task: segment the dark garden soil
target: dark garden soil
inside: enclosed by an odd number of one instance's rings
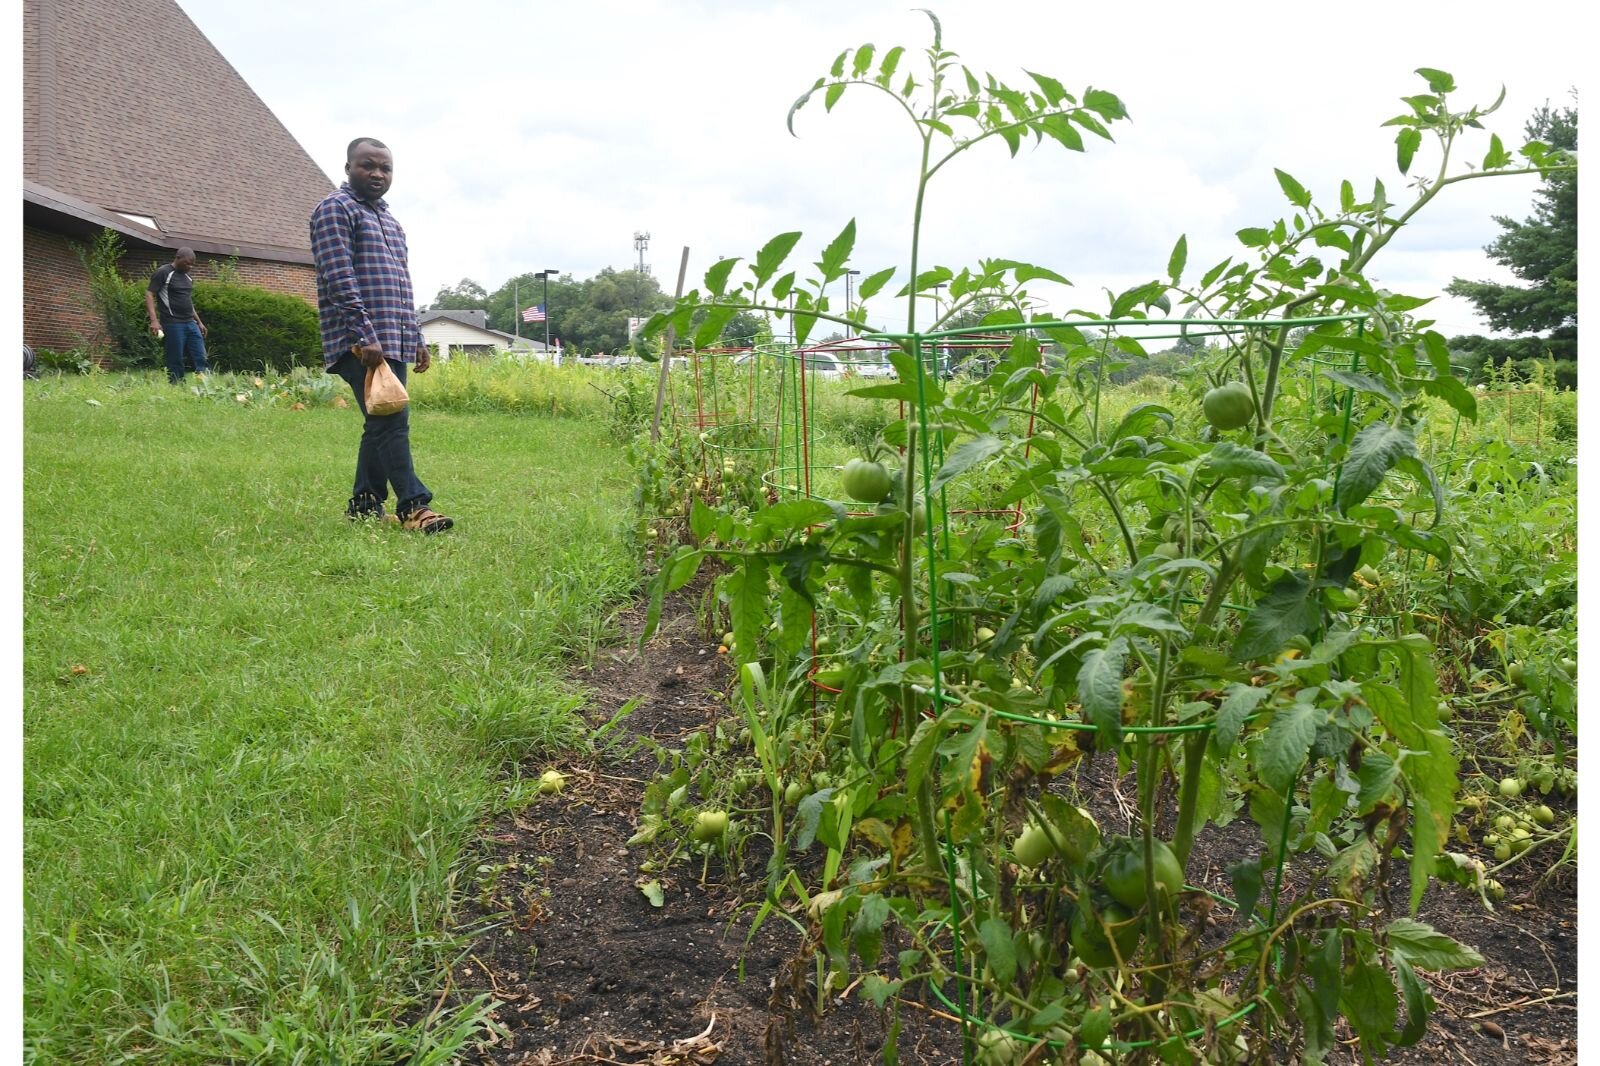
[[[464,1061],[495,1066],[617,1063],[688,1066],[784,1063],[805,1066],[878,1062],[886,1035],[886,1016],[857,994],[830,999],[821,1018],[815,1014],[814,966],[795,927],[774,917],[749,938],[750,921],[762,896],[764,856],[746,855],[743,878],[695,858],[647,875],[638,870],[649,849],[623,847],[633,833],[644,787],[656,768],[655,756],[637,751],[630,756],[564,764],[567,788],[498,819],[486,829],[479,856],[480,890],[465,911],[469,927],[489,923],[457,966],[441,1001],[493,995],[501,1031]],[[1488,962],[1477,970],[1428,976],[1439,1009],[1422,1043],[1392,1053],[1390,1063],[1576,1064],[1577,913],[1574,878],[1538,886],[1538,867],[1530,861],[1503,872],[1507,899],[1491,915],[1466,891],[1445,885],[1431,889],[1419,918],[1479,949]],[[594,726],[608,722],[629,700],[641,700],[611,735],[645,736],[667,746],[727,714],[732,672],[696,629],[693,588],[668,600],[659,633],[641,652],[637,645],[643,610],[623,616],[624,635],[578,679],[595,692],[586,714]],[[900,1060],[910,1066],[961,1062],[959,1027],[936,1000],[901,1008]],[[1190,863],[1190,882],[1229,896],[1228,867],[1263,851],[1255,826],[1242,820],[1201,834]],[[1134,798],[1131,778],[1118,779],[1113,759],[1104,755],[1078,768],[1078,785],[1106,830],[1124,826]],[[654,877],[663,888],[664,905],[655,908],[637,886]],[[1393,899],[1403,908],[1408,886],[1404,869],[1394,871]],[[1353,1043],[1333,1061],[1360,1062]],[[1284,892],[1292,892],[1296,870],[1290,865]]]

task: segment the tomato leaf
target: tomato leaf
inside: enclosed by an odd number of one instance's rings
[[[1011,928],[1005,920],[997,917],[992,917],[979,924],[978,935],[984,949],[986,962],[996,979],[1003,983],[1009,983],[1015,974],[1017,966],[1016,951]]]
[[[1408,128],[1402,128],[1396,136],[1398,170],[1403,174],[1407,173],[1415,155],[1422,143],[1422,135],[1419,130]]]
[[[1438,69],[1425,67],[1416,69],[1415,73],[1423,77],[1428,83],[1430,90],[1435,93],[1446,93],[1454,91],[1456,87],[1452,74]]]
[[[1177,285],[1186,264],[1187,254],[1186,234],[1179,237],[1170,254],[1167,269],[1167,273],[1173,285]]]
[[[1407,960],[1397,953],[1391,953],[1390,957],[1403,993],[1407,1012],[1405,1027],[1390,1039],[1398,1046],[1410,1046],[1415,1044],[1426,1034],[1428,1018],[1434,1006],[1433,1000]]]
[[[1274,172],[1281,187],[1286,196],[1294,206],[1304,209],[1310,206],[1312,198],[1309,192],[1294,178],[1283,170],[1275,168]]]
[[[691,530],[697,541],[704,541],[711,533],[715,526],[717,514],[700,499],[696,498],[693,503],[691,510],[690,521]]]
[[[1373,376],[1341,369],[1328,369],[1321,372],[1327,379],[1357,391],[1379,396],[1397,408],[1404,406],[1405,398],[1388,383]]]
[[[1220,753],[1225,754],[1229,752],[1246,722],[1260,704],[1271,693],[1266,689],[1235,682],[1229,685],[1225,696],[1219,708],[1213,738]]]
[[[1005,444],[999,437],[986,435],[965,441],[951,452],[943,465],[934,476],[929,486],[930,497],[938,492],[947,484],[975,465],[988,459],[1003,450]]]
[[[1416,968],[1436,972],[1459,969],[1469,969],[1484,965],[1485,959],[1478,951],[1442,933],[1425,923],[1402,917],[1393,920],[1384,928],[1383,933],[1390,951]]]
[[[1341,513],[1365,500],[1378,486],[1400,458],[1417,455],[1415,441],[1409,432],[1386,422],[1375,422],[1363,428],[1354,439],[1347,457],[1341,467],[1336,502]]]
[[[1297,776],[1315,739],[1319,720],[1327,716],[1313,704],[1298,702],[1277,710],[1263,740],[1259,756],[1258,769],[1262,782],[1272,789],[1282,793]]]
[[[692,340],[694,346],[701,349],[713,346],[719,339],[723,331],[738,309],[731,306],[714,306],[707,309],[705,317],[695,331]]]
[[[857,288],[857,295],[859,300],[864,301],[877,293],[894,275],[896,268],[890,267],[867,276]]]
[[[1357,796],[1358,814],[1365,815],[1381,800],[1390,793],[1399,774],[1399,765],[1382,751],[1370,750],[1364,754],[1357,775],[1360,786]]]
[[[756,280],[756,289],[760,289],[775,275],[778,269],[791,252],[802,236],[800,230],[777,235],[769,241],[760,250],[752,267]]]
[[[736,257],[721,259],[710,267],[705,274],[705,284],[708,291],[714,296],[719,298],[724,295],[729,277],[733,268],[742,260]]]
[[[730,573],[726,578],[733,631],[737,645],[735,657],[739,663],[754,661],[760,658],[758,645],[761,629],[765,622],[768,604],[768,577],[769,565],[765,559],[749,558],[743,567]]]
[[[1310,634],[1321,621],[1320,607],[1309,581],[1298,575],[1291,574],[1280,578],[1256,603],[1244,621],[1233,647],[1235,661],[1271,658],[1284,649],[1292,637]]]
[[[1118,637],[1113,639],[1104,647],[1086,653],[1076,679],[1078,697],[1085,721],[1097,726],[1101,737],[1108,739],[1120,739],[1122,723],[1122,677],[1124,665],[1129,650],[1126,638]]]
[[[1207,465],[1215,475],[1225,478],[1258,478],[1274,481],[1283,481],[1287,477],[1284,468],[1269,456],[1252,448],[1242,447],[1230,441],[1219,441],[1207,456]]]
[[[1139,631],[1171,634],[1183,639],[1187,637],[1188,632],[1167,607],[1145,602],[1136,602],[1124,608],[1113,620],[1110,627],[1114,635],[1120,635],[1128,631]]]
[[[856,223],[853,217],[823,252],[820,261],[816,264],[822,273],[824,282],[830,282],[842,276],[856,239]]]
[[[1394,1030],[1398,1012],[1398,996],[1387,970],[1379,963],[1363,960],[1356,963],[1345,984],[1340,1004],[1346,1019],[1365,1044],[1381,1046],[1381,1042]]]
[[[888,902],[881,894],[873,893],[863,898],[852,927],[852,936],[855,948],[865,968],[875,968],[880,955],[883,936],[882,930],[892,911]]]

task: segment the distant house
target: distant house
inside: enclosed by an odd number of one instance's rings
[[[419,314],[419,322],[425,343],[436,346],[442,360],[458,355],[481,357],[514,354],[544,358],[547,353],[543,342],[487,328],[487,312],[480,310],[431,310]]]
[[[182,245],[196,250],[199,278],[214,276],[217,262],[235,257],[239,279],[315,302],[315,275],[309,240],[309,216],[316,203],[334,188],[329,178],[173,0],[23,0],[23,340],[31,346],[66,350],[96,341],[103,327],[90,308],[86,273],[72,246],[88,244],[105,227],[120,234],[126,250],[121,271],[132,278],[147,274]]]

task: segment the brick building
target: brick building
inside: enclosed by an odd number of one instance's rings
[[[173,0],[24,0],[23,291],[24,342],[35,347],[70,349],[94,342],[104,331],[89,306],[87,276],[72,244],[87,245],[104,227],[120,233],[126,252],[122,265],[125,276],[144,277],[182,245],[197,252],[197,277],[214,277],[216,262],[235,257],[240,280],[315,301],[315,276],[307,226],[312,207],[334,187],[328,177]]]

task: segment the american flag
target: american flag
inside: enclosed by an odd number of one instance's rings
[[[522,321],[531,323],[544,321],[546,317],[545,309],[543,305],[538,305],[524,310],[522,314]]]

